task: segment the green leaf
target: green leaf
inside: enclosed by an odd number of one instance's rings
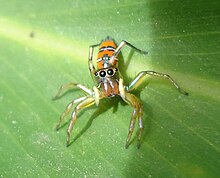
[[[220,5],[219,0],[205,1],[198,0],[190,1],[165,0],[115,1],[60,1],[56,0],[50,1],[18,1],[1,1],[0,12],[0,137],[0,177],[138,177],[218,177],[220,173],[220,125],[219,121],[220,111],[220,65],[219,61]],[[155,77],[146,77],[146,88],[140,88],[141,92],[135,92],[142,100],[144,107],[144,122],[145,128],[140,150],[136,148],[137,126],[130,145],[128,149],[124,149],[132,108],[119,99],[108,99],[101,102],[99,107],[94,106],[80,113],[72,134],[73,142],[67,149],[65,145],[66,129],[70,115],[66,119],[58,133],[54,130],[60,115],[71,100],[84,95],[79,90],[73,90],[64,94],[59,100],[51,101],[61,85],[70,82],[77,82],[92,88],[94,84],[90,76],[87,62],[89,45],[98,43],[108,35],[112,36],[119,44],[121,40],[125,39],[138,48],[149,51],[149,55],[142,55],[133,51],[128,47],[123,48],[119,61],[121,70],[127,84],[140,70],[153,70],[169,74],[178,82],[183,89],[189,92],[189,96],[182,95],[166,80]]]

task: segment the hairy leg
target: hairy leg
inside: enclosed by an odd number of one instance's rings
[[[72,83],[67,83],[69,84],[65,84],[60,87],[58,92],[53,99],[54,100],[60,97],[61,94],[65,91],[67,91],[74,88],[78,88],[80,89],[89,95],[92,96],[93,92],[93,91],[84,86],[80,84]]]
[[[59,129],[61,124],[65,118],[68,113],[69,113],[71,109],[74,104],[82,101],[87,99],[86,95],[85,97],[80,97],[82,98],[75,99],[69,103],[63,113],[61,114],[59,122],[56,127],[56,131],[57,130]]]
[[[77,113],[81,110],[86,108],[94,104],[95,102],[95,98],[91,97],[89,97],[87,98],[77,105],[72,114],[71,120],[67,129],[67,138],[66,143],[68,147],[70,143],[70,138],[71,132],[73,128],[74,124],[75,125],[77,117]]]
[[[177,89],[179,92],[185,95],[188,95],[188,93],[181,89],[181,87],[167,74],[165,74],[153,71],[143,71],[139,73],[130,84],[126,87],[126,91],[129,92],[138,87],[143,81],[142,79],[146,76],[144,75],[149,75],[162,77],[169,80]]]

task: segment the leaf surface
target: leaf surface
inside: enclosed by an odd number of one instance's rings
[[[218,177],[220,164],[220,124],[219,120],[220,112],[220,65],[219,61],[220,27],[220,4],[218,0],[208,1],[195,0],[191,1],[151,0],[129,1],[60,1],[56,0],[48,1],[18,1],[1,1],[0,14],[0,121],[0,177],[7,177],[118,177]],[[185,91],[189,92],[189,96],[182,95],[166,80],[155,77],[146,77],[145,87],[134,93],[139,94],[144,106],[144,122],[145,128],[141,148],[136,149],[137,127],[128,150],[124,148],[132,109],[119,99],[102,100],[99,107],[94,106],[80,113],[72,134],[73,142],[70,147],[65,148],[66,129],[70,115],[66,119],[58,133],[54,129],[65,106],[73,99],[85,95],[76,89],[64,94],[59,100],[51,101],[61,85],[70,82],[77,82],[92,88],[94,84],[90,76],[87,62],[89,45],[98,43],[108,35],[112,36],[119,44],[121,40],[125,39],[138,48],[149,51],[149,55],[142,55],[133,51],[128,47],[124,47],[120,56],[119,67],[124,77],[125,83],[129,83],[136,74],[143,70],[153,70],[168,74],[174,78]]]

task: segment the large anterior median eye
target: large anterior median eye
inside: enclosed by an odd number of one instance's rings
[[[113,69],[108,69],[107,72],[108,75],[111,76],[115,73],[114,72]]]
[[[106,76],[106,72],[104,71],[100,71],[99,75],[101,76],[99,77],[105,77]]]

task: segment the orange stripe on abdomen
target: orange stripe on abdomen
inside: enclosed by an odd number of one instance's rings
[[[97,58],[97,65],[98,69],[102,69],[104,66],[105,60],[107,64],[105,65],[115,66],[117,62],[115,59],[112,63],[109,63],[108,65],[108,60],[106,59],[108,59],[113,55],[115,48],[116,50],[116,45],[114,41],[103,41],[100,46],[99,49],[98,55]]]

